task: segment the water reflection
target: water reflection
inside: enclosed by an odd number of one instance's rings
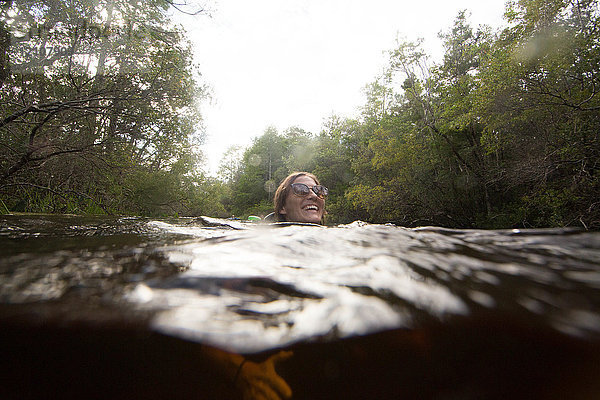
[[[513,363],[530,363],[529,357],[565,362],[575,353],[586,367],[600,340],[600,234],[565,230],[505,231],[452,230],[436,228],[405,229],[393,226],[360,223],[330,228],[284,224],[272,226],[206,218],[159,220],[62,216],[3,216],[0,225],[0,300],[0,322],[9,327],[16,321],[27,326],[43,323],[47,330],[72,321],[96,321],[94,326],[112,326],[119,322],[202,344],[200,353],[212,360],[222,360],[229,377],[237,375],[242,353],[274,382],[279,382],[272,364],[263,364],[281,348],[292,349],[296,355],[282,357],[282,372],[298,398],[316,398],[297,381],[311,363],[316,363],[309,379],[321,382],[322,394],[331,386],[348,385],[354,374],[345,372],[341,360],[359,371],[368,362],[381,376],[373,382],[391,382],[402,378],[418,386],[430,368],[452,375],[453,371],[441,367],[449,356],[440,349],[444,342],[459,346],[449,352],[462,369],[467,359],[478,364],[477,351],[492,364],[483,369],[491,373],[500,368],[491,358],[516,350]],[[502,393],[501,386],[484,380],[476,384],[478,371],[468,368],[474,376],[462,377],[476,386],[475,398],[483,383]],[[413,388],[379,390],[365,383],[375,393],[417,395]],[[387,363],[408,362],[412,369],[387,372]],[[581,376],[599,377],[597,369],[587,368]],[[382,337],[389,347],[378,349]],[[520,380],[502,369],[507,378]],[[327,357],[317,358],[317,349]],[[529,350],[531,341],[540,343]],[[440,380],[436,390],[446,386]]]
[[[595,321],[599,307],[598,290],[600,279],[600,234],[564,230],[504,231],[451,230],[436,228],[405,229],[392,226],[357,223],[333,228],[286,225],[275,229],[268,226],[207,218],[167,220],[160,221],[129,218],[88,218],[69,216],[5,216],[0,233],[3,246],[1,300],[10,303],[56,300],[74,292],[90,297],[98,296],[108,301],[129,302],[130,306],[161,311],[155,322],[157,329],[196,340],[206,341],[236,351],[258,351],[320,336],[345,336],[368,333],[394,327],[413,328],[422,320],[443,319],[450,315],[464,315],[483,308],[504,310],[513,314],[543,315],[549,324],[566,331],[596,337],[600,331]],[[564,328],[565,314],[573,310],[589,318],[569,318],[575,327]]]

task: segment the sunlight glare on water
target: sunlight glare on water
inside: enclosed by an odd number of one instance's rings
[[[596,234],[569,235],[551,231],[530,234],[505,231],[454,231],[435,228],[409,229],[356,222],[350,225],[337,227],[236,225],[233,229],[214,230],[206,240],[179,244],[164,250],[171,262],[185,262],[189,269],[166,282],[142,287],[144,293],[151,292],[152,298],[137,299],[149,306],[168,304],[177,291],[179,299],[155,319],[154,325],[158,330],[238,351],[255,351],[317,337],[342,337],[401,327],[415,327],[421,320],[432,318],[442,320],[451,315],[464,315],[484,307],[506,309],[513,313],[532,312],[537,315],[544,313],[556,329],[572,334],[598,334],[597,293],[590,291],[595,282],[596,266],[585,258],[571,260],[575,255],[584,254],[593,260],[598,254]],[[556,302],[556,291],[567,293],[575,289],[573,282],[587,287],[588,302]],[[192,227],[186,232],[193,237],[202,237],[201,228]],[[160,225],[161,229],[183,232],[181,227]],[[557,235],[563,247],[556,248]],[[531,295],[532,288],[538,292],[537,298]],[[568,271],[571,265],[578,271]]]
[[[455,317],[489,313],[508,315],[573,336],[600,338],[600,267],[600,234],[563,230],[483,231],[479,230],[454,230],[431,227],[409,229],[388,225],[374,225],[361,222],[335,227],[280,224],[270,225],[202,217],[157,220],[66,216],[4,216],[0,234],[4,252],[0,260],[2,279],[0,296],[6,304],[39,304],[61,302],[61,309],[80,316],[80,303],[95,304],[101,308],[113,304],[131,313],[152,313],[151,324],[157,331],[239,352],[257,352],[307,340],[330,340],[399,328],[413,329],[432,321],[443,322]]]

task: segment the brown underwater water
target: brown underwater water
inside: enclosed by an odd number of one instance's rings
[[[274,380],[258,378],[240,387],[248,368],[260,364],[282,351],[293,351],[276,365],[276,374],[288,385],[295,399],[346,398],[492,399],[497,398],[597,398],[600,393],[600,233],[563,230],[489,231],[444,229],[429,227],[414,229],[359,223],[335,227],[292,225],[263,225],[207,218],[158,220],[135,218],[20,215],[0,217],[0,336],[2,360],[0,398],[258,398],[266,392],[277,398],[277,390],[269,391]],[[238,372],[239,358],[233,358],[233,374],[218,366],[210,348],[249,360]]]

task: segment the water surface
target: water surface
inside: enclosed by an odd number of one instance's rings
[[[414,229],[358,222],[336,227],[282,224],[268,225],[203,217],[157,220],[136,218],[56,216],[1,216],[0,229],[1,320],[28,326],[47,326],[85,324],[143,326],[148,331],[241,354],[260,356],[281,349],[295,349],[296,355],[286,364],[296,398],[326,398],[335,385],[350,387],[360,363],[372,365],[373,381],[384,380],[378,385],[363,384],[362,389],[379,390],[379,396],[402,394],[438,398],[455,385],[449,371],[463,368],[472,386],[462,384],[461,395],[484,393],[491,399],[507,384],[493,381],[483,387],[472,365],[484,362],[492,374],[500,355],[517,352],[505,360],[516,371],[544,368],[541,363],[562,361],[559,370],[571,366],[570,356],[586,354],[579,364],[590,376],[575,385],[587,393],[599,389],[589,383],[600,376],[592,367],[600,336],[600,233],[571,230],[452,230],[430,227]],[[388,376],[390,364],[411,361],[413,367],[396,371],[406,382],[401,388],[391,383],[400,376]],[[304,377],[307,363],[323,368],[316,376]],[[424,365],[435,365],[447,379],[425,371]],[[418,388],[423,379],[436,381],[429,392]],[[307,391],[303,380],[324,381]],[[533,392],[510,385],[513,394]],[[350,372],[341,372],[340,361],[352,367]],[[388,352],[392,359],[378,359],[379,352]],[[538,340],[532,355],[524,350]],[[360,348],[357,354],[348,353],[348,346]],[[318,353],[326,359],[314,359]],[[360,387],[348,393],[358,394]]]

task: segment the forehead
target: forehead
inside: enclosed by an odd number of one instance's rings
[[[305,175],[303,175],[298,177],[292,182],[295,183],[301,183],[305,184],[309,186],[313,186],[316,185],[316,182],[311,178]]]

